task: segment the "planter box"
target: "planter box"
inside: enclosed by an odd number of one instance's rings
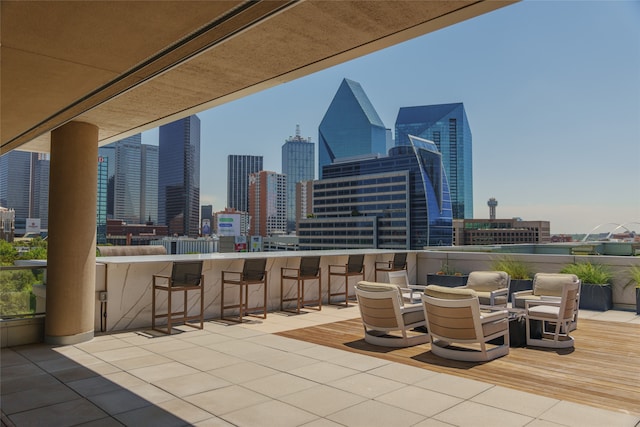
[[[606,311],[613,308],[613,303],[612,288],[611,284],[588,284],[584,283],[581,285],[580,296],[580,303],[579,308],[583,309],[601,311]]]
[[[436,285],[450,287],[454,287],[465,286],[468,279],[468,275],[459,275],[461,276],[451,275],[427,274],[427,278],[426,285]]]
[[[636,302],[636,314],[640,314],[640,288],[636,288],[635,290]]]

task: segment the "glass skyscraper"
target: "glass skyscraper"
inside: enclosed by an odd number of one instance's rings
[[[31,169],[31,187],[30,218],[40,218],[40,226],[42,230],[48,229],[48,216],[49,186],[50,161],[48,153],[31,153],[32,158]]]
[[[296,135],[287,139],[282,147],[282,171],[287,177],[286,183],[287,203],[287,232],[291,232],[295,229],[296,217],[296,185],[298,182],[311,180],[315,179],[315,144],[311,142],[311,138],[301,138],[299,126],[296,126]]]
[[[227,191],[227,208],[234,209],[238,211],[245,212],[249,212],[249,198],[248,193],[249,175],[263,170],[263,156],[243,155],[228,155],[228,162]]]
[[[335,163],[324,167],[323,179],[314,182],[313,207],[316,218],[300,221],[300,247],[306,249],[331,248],[325,244],[317,245],[327,241],[323,236],[323,220],[335,221],[338,216],[344,221],[362,220],[358,227],[366,228],[365,222],[377,218],[370,233],[374,238],[373,248],[400,248],[417,250],[427,246],[452,245],[453,229],[450,194],[441,154],[433,142],[409,135],[409,145],[394,146],[389,152],[389,156]],[[358,239],[363,240],[362,229],[343,230],[345,234],[359,232]],[[335,179],[353,177],[349,181]],[[330,223],[328,228],[336,228]],[[335,249],[344,247],[336,245]],[[402,174],[409,173],[407,178]]]
[[[441,154],[450,188],[453,218],[458,219],[473,218],[473,189],[472,166],[472,136],[463,103],[454,103],[437,105],[408,107],[400,107],[395,126],[395,146],[409,145],[409,135],[417,136],[434,142]]]
[[[141,224],[150,221],[154,223],[158,223],[158,195],[159,163],[159,147],[154,145],[141,144],[141,191],[140,206]]]
[[[97,195],[96,218],[96,223],[97,231],[96,240],[97,244],[104,244],[108,241],[106,240],[107,230],[107,202],[109,174],[109,158],[105,157],[99,155],[97,168]]]
[[[323,166],[331,164],[335,159],[377,153],[386,154],[387,131],[376,111],[359,83],[344,78],[319,126],[319,167],[320,177],[323,178]]]
[[[200,175],[200,120],[197,116],[193,115],[160,127],[159,132],[159,148],[158,217],[158,223],[167,225],[170,235],[197,237],[199,233]]]
[[[16,235],[21,235],[25,233],[26,229],[26,219],[30,217],[31,179],[31,171],[32,153],[28,152],[14,150],[0,156],[0,206],[7,208],[13,209],[15,213],[15,231]]]

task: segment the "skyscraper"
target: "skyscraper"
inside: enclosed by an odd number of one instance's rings
[[[339,162],[324,167],[324,178],[313,182],[313,208],[314,218],[300,220],[300,249],[343,249],[360,247],[417,250],[427,246],[452,245],[452,220],[450,196],[441,156],[433,142],[410,136],[409,145],[397,146],[391,149],[388,157],[371,156],[367,159]]]
[[[144,223],[150,220],[157,224],[158,218],[157,212],[158,206],[158,157],[159,147],[141,143],[141,134],[137,134],[98,149],[100,157],[107,160],[107,187],[106,206],[108,218],[122,220],[128,223]]]
[[[321,179],[323,174],[322,167],[332,163],[335,159],[368,154],[386,154],[387,132],[385,126],[359,83],[344,78],[319,126],[319,170]]]
[[[287,232],[291,232],[295,229],[296,217],[296,184],[302,181],[313,180],[315,177],[315,144],[311,142],[311,138],[302,138],[300,134],[300,129],[298,125],[296,127],[296,135],[287,139],[282,147],[282,171],[287,177]]]
[[[228,155],[228,162],[227,193],[227,207],[238,211],[245,212],[249,212],[248,182],[249,174],[263,171],[263,156],[243,155]]]
[[[442,155],[444,165],[450,187],[453,217],[455,219],[473,218],[473,189],[472,166],[472,136],[463,103],[437,105],[408,107],[400,108],[396,122],[395,133],[396,145],[409,145],[408,135],[413,135],[433,141]]]
[[[13,209],[15,213],[15,231],[16,235],[21,235],[25,233],[26,229],[26,219],[30,217],[31,165],[31,160],[32,154],[28,152],[14,150],[0,156],[0,206],[7,208]]]
[[[251,219],[251,227],[250,231],[251,235],[261,236],[266,237],[277,231],[280,232],[285,232],[287,222],[286,207],[286,175],[268,171],[263,171],[254,173],[249,176],[249,211]]]
[[[97,244],[105,244],[107,241],[107,201],[108,193],[109,171],[109,164],[110,158],[98,155],[97,176],[96,222],[97,231],[96,238]]]
[[[49,191],[49,179],[50,163],[49,154],[45,153],[31,153],[31,189],[30,212],[30,218],[40,218],[40,227],[44,230],[48,229],[48,213]]]
[[[199,233],[200,177],[200,120],[197,116],[193,115],[160,127],[159,134],[159,162],[158,205],[158,222],[168,226],[171,235],[197,237]]]

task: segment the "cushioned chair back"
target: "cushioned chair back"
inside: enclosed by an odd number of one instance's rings
[[[266,264],[266,258],[258,258],[254,259],[246,259],[244,263],[243,270],[243,276],[244,280],[253,281],[261,281],[264,279],[264,275]]]
[[[320,260],[320,256],[314,256],[312,257],[302,257],[300,261],[300,275],[304,277],[314,277],[318,275]]]
[[[172,268],[171,280],[172,286],[196,286],[201,285],[202,265],[202,261],[182,261],[180,262],[174,262]]]
[[[533,282],[533,295],[542,296],[540,295],[561,297],[563,292],[563,286],[566,284],[577,283],[578,279],[576,275],[572,274],[552,273],[536,273]]]
[[[508,287],[509,285],[509,275],[503,271],[474,271],[469,274],[466,286],[477,291],[485,292],[489,292]]]
[[[473,313],[472,304],[479,304],[475,291],[468,289],[460,289],[450,288],[434,285],[430,285],[426,287],[424,292],[427,298],[422,299],[428,319],[428,330],[435,335],[444,339],[449,338],[453,341],[458,340],[475,340],[479,338],[476,333],[476,328]],[[452,307],[446,302],[451,300],[468,300],[468,303],[462,306]]]
[[[363,253],[359,255],[350,255],[348,261],[347,268],[347,272],[350,273],[361,273],[363,268],[364,257]]]
[[[408,276],[406,270],[400,270],[398,271],[390,271],[387,273],[388,277],[388,283],[390,283],[401,287],[408,288],[409,284]]]
[[[361,281],[356,286],[356,293],[361,316],[364,323],[372,327],[377,327],[382,329],[399,327],[396,315],[396,307],[393,305],[399,306],[400,293],[395,285],[372,282]]]
[[[406,263],[407,254],[408,253],[405,252],[401,253],[396,253],[394,254],[393,263],[393,268],[398,269],[402,269],[404,268]]]
[[[566,289],[563,291],[567,293],[563,297],[566,298],[564,309],[562,316],[563,319],[571,319],[574,315],[577,308],[578,300],[578,296],[580,285],[575,283],[565,284]]]

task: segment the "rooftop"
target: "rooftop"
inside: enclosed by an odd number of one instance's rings
[[[284,336],[302,329],[325,324],[322,330],[336,330],[344,321],[360,317],[357,305],[346,307],[325,306],[322,311],[295,316],[271,313],[266,320],[232,326],[212,321],[206,322],[204,331],[185,328],[184,332],[168,336],[145,330],[99,335],[89,342],[69,346],[33,345],[2,349],[2,426],[41,425],[45,420],[56,425],[185,425],[208,426],[234,425],[249,426],[270,424],[283,426],[358,425],[480,425],[579,426],[598,425],[636,426],[640,421],[640,404],[633,408],[611,407],[605,408],[576,403],[568,393],[565,399],[546,396],[547,383],[525,391],[471,378],[469,368],[455,368],[448,374],[441,366],[422,362],[404,363],[390,360],[381,352],[338,349]],[[615,322],[640,327],[640,317],[630,312],[612,310],[604,313],[581,311],[580,318],[615,332]],[[495,367],[502,363],[521,363],[515,351],[502,358],[482,365]],[[617,372],[618,368],[594,364],[594,370]],[[636,371],[624,374],[631,381],[640,376]],[[603,394],[620,392],[603,388]],[[530,353],[538,350],[522,349]]]

